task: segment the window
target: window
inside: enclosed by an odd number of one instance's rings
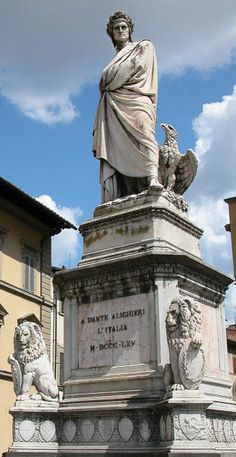
[[[8,316],[8,313],[4,307],[0,304],[0,329],[4,324],[4,319],[7,314]]]
[[[29,291],[32,292],[36,291],[35,290],[35,256],[27,253],[25,253],[24,256],[25,271],[24,274],[24,288]]]
[[[5,239],[8,231],[4,228],[0,226],[0,279],[4,279],[2,277],[2,269],[3,255],[3,251]]]
[[[39,252],[38,250],[33,248],[34,247],[29,246],[24,242],[22,242],[22,263],[23,267],[22,272],[23,277],[22,278],[22,287],[26,290],[32,293],[36,293],[36,272],[38,268]]]

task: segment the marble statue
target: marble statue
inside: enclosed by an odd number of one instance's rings
[[[166,136],[163,145],[159,146],[159,162],[161,182],[166,189],[175,193],[181,195],[187,190],[196,175],[198,163],[197,159],[192,149],[188,149],[186,154],[182,155],[179,150],[177,140],[177,133],[175,129],[171,124],[161,124]]]
[[[202,346],[201,319],[201,311],[197,303],[187,298],[177,297],[172,300],[166,318],[166,328],[170,357],[170,363],[172,372],[172,376],[168,376],[164,372],[164,377],[166,380],[167,390],[197,389],[202,381],[205,367],[205,355]]]
[[[48,401],[58,401],[58,389],[47,354],[44,340],[41,329],[37,324],[31,322],[25,321],[16,327],[14,337],[14,353],[10,355],[8,361],[11,365],[14,387],[15,392],[18,400],[24,401],[30,399],[40,399]],[[30,396],[30,389],[33,384],[39,393]]]
[[[102,201],[106,202],[123,196],[137,193],[148,188],[154,191],[161,189],[162,185],[158,182],[158,147],[155,136],[157,92],[157,66],[155,50],[153,44],[147,39],[132,43],[132,35],[134,28],[133,20],[123,12],[116,12],[109,19],[107,26],[107,33],[111,38],[117,52],[115,56],[102,72],[100,83],[101,96],[94,125],[94,138],[93,149],[95,157],[100,160],[100,177],[102,192]]]

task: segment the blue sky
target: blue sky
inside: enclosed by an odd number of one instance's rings
[[[0,127],[1,175],[77,224],[92,217],[93,211],[100,201],[99,177],[99,164],[91,153],[93,123],[99,97],[98,84],[101,70],[114,54],[114,47],[105,32],[107,19],[114,11],[123,10],[132,16],[136,25],[133,39],[148,38],[155,44],[158,56],[159,80],[159,99],[157,111],[157,141],[163,143],[163,134],[159,126],[161,122],[171,123],[179,133],[179,148],[184,153],[189,146],[195,150],[200,160],[198,175],[186,196],[190,204],[190,215],[192,220],[205,231],[202,243],[202,255],[205,260],[216,268],[232,275],[232,264],[230,236],[223,228],[228,221],[228,208],[222,199],[236,195],[235,171],[236,161],[236,0],[220,2],[213,0],[111,0],[17,0],[10,2],[0,1]],[[67,232],[55,238],[53,261],[56,265],[75,266],[81,256],[82,240],[74,233]],[[233,305],[236,301],[235,285],[228,294],[227,314],[231,320],[233,314]]]

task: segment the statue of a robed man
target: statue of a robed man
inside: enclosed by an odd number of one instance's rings
[[[145,189],[158,190],[163,187],[158,180],[158,147],[155,135],[157,92],[157,66],[155,50],[153,44],[147,40],[141,40],[137,42],[132,42],[132,36],[134,25],[131,18],[122,12],[117,12],[108,19],[107,32],[116,48],[117,54],[103,71],[100,83],[101,96],[97,112],[94,129],[94,141],[93,150],[96,158],[100,160],[100,178],[102,190],[102,201],[105,202],[134,193],[138,193]]]

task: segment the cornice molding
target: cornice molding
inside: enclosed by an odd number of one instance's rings
[[[13,294],[15,294],[26,299],[27,300],[40,304],[43,302],[44,305],[52,307],[54,302],[50,302],[44,299],[44,297],[33,294],[25,290],[2,280],[0,280],[0,289],[8,291]]]
[[[128,225],[132,222],[137,222],[141,219],[154,218],[159,219],[163,219],[171,223],[185,231],[190,234],[200,239],[203,233],[203,231],[185,218],[168,209],[163,207],[159,207],[154,204],[148,204],[135,208],[129,208],[121,210],[119,212],[97,217],[80,225],[79,230],[82,235],[86,234],[86,232],[91,232],[91,230],[95,230],[107,228],[111,228],[117,225],[117,223],[122,224]]]

